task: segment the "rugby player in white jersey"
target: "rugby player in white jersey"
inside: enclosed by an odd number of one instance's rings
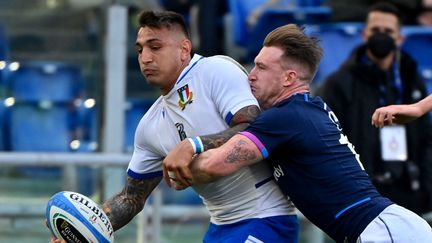
[[[134,152],[127,170],[126,184],[122,191],[105,202],[103,208],[110,220],[115,231],[121,228],[143,209],[146,199],[162,179],[163,160],[170,150],[187,137],[200,136],[199,149],[209,149],[221,145],[239,131],[243,130],[259,113],[258,103],[251,93],[246,74],[240,65],[230,58],[221,56],[205,57],[196,54],[192,56],[188,31],[181,15],[169,11],[157,12],[148,11],[140,14],[139,18],[140,28],[137,35],[136,46],[141,71],[150,84],[160,88],[161,95],[143,117],[136,130]],[[231,243],[246,242],[297,242],[299,231],[298,221],[292,204],[274,183],[272,174],[267,166],[262,163],[255,166],[246,167],[231,175],[211,183],[194,185],[194,190],[200,195],[210,214],[210,224],[203,241]]]

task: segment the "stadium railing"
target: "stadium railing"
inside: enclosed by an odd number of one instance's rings
[[[2,161],[2,166],[64,166],[64,175],[63,185],[69,190],[76,191],[78,184],[76,174],[76,166],[88,166],[104,168],[107,167],[123,167],[127,165],[130,158],[130,154],[116,153],[62,153],[0,152],[0,161]],[[152,194],[150,202],[138,217],[136,243],[160,243],[162,223],[168,221],[177,221],[184,222],[190,220],[203,220],[208,221],[209,215],[205,207],[200,204],[164,204],[162,199],[164,191],[158,187]],[[49,198],[44,199],[24,200],[5,200],[0,196],[0,218],[10,218],[13,225],[15,220],[30,218],[37,218],[44,217],[45,213],[46,204]],[[325,236],[322,231],[314,226],[299,213],[303,232],[302,237],[306,238],[305,242],[312,242],[317,243],[324,242]],[[111,178],[104,178],[108,180]]]

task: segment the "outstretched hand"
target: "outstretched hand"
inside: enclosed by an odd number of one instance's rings
[[[191,171],[189,167],[193,159],[195,152],[192,146],[188,140],[184,140],[175,147],[175,148],[168,153],[163,162],[163,172],[164,178],[169,187],[173,187],[177,190],[182,190],[186,188],[192,184],[192,175]]]
[[[422,111],[415,106],[411,104],[412,105],[392,105],[376,109],[372,116],[372,125],[378,128],[381,128],[388,125],[397,124],[402,124],[410,122],[422,115]]]

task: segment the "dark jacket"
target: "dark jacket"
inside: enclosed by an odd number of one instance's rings
[[[385,72],[367,60],[365,53],[365,46],[360,46],[351,56],[336,72],[331,75],[317,92],[335,113],[341,123],[344,132],[358,153],[366,171],[369,175],[377,188],[384,195],[400,205],[419,213],[430,212],[432,203],[430,199],[432,195],[432,142],[431,123],[427,115],[420,118],[406,125],[408,154],[408,162],[382,162],[379,130],[371,125],[371,117],[375,109],[395,102],[395,89],[390,88],[386,89],[387,104],[380,103],[380,97],[384,97],[383,91],[379,91],[380,83],[389,84],[393,78],[389,78],[393,72]],[[423,81],[417,75],[417,66],[414,60],[405,53],[401,53],[399,66],[403,89],[401,103],[407,104],[416,102],[427,95]]]

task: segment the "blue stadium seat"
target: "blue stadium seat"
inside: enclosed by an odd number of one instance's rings
[[[99,146],[98,142],[99,128],[98,130],[99,123],[98,108],[94,99],[78,99],[74,101],[73,117],[71,121],[75,134],[74,140],[71,144],[71,151],[78,153],[92,153],[98,151]],[[91,195],[95,193],[98,174],[97,169],[87,166],[77,166],[78,178],[78,191],[85,195]]]
[[[248,33],[246,20],[248,15],[256,8],[261,5],[265,3],[266,0],[228,0],[229,10],[232,15],[233,23],[232,21],[233,27],[233,33],[234,43],[240,46],[246,46],[247,42],[247,37]]]
[[[362,43],[361,33],[365,24],[361,23],[333,23],[329,24],[307,26],[306,33],[311,36],[317,37],[320,41],[320,43],[324,51],[324,55],[322,59],[316,75],[313,82],[313,86],[318,86],[321,82],[325,80],[328,75],[337,70],[344,61],[348,58],[350,54],[356,46]]]
[[[278,27],[290,23],[296,23],[300,25],[306,24],[310,24],[326,22],[330,20],[330,16],[331,12],[329,8],[325,7],[320,8],[314,7],[301,7],[293,9],[267,9],[259,19],[256,25],[250,31],[247,40],[248,40],[247,47],[247,59],[252,61],[258,53],[261,48],[266,35],[273,30]]]
[[[18,102],[8,108],[8,134],[10,150],[17,152],[69,152],[72,134],[72,130],[69,123],[71,114],[67,105],[47,105],[46,107],[40,106],[40,103],[33,102],[21,103]],[[24,176],[50,178],[60,178],[62,171],[60,167],[53,166],[41,167],[25,166],[18,170],[19,175]]]
[[[70,151],[70,145],[72,133],[71,122],[71,112],[67,106],[57,105],[41,107],[36,103],[17,103],[9,108],[10,115],[8,125],[11,148],[12,151],[59,152],[66,152]]]
[[[297,6],[304,7],[317,7],[322,6],[325,1],[326,0],[297,0],[296,3],[297,1]]]
[[[419,66],[423,66],[432,67],[432,27],[414,26],[404,26],[402,29],[402,33],[405,38],[404,42],[402,45],[402,49],[411,55],[417,62]]]
[[[265,10],[258,20],[256,25],[249,28],[246,20],[250,13],[260,6],[265,4],[266,0],[229,0],[229,8],[232,15],[233,25],[233,36],[235,44],[245,48],[247,53],[244,61],[252,61],[261,48],[265,36],[271,31],[277,27],[290,23],[295,23],[301,25],[306,24],[321,23],[330,21],[331,13],[331,9],[327,7],[315,6],[308,6],[302,7],[299,5],[291,7],[285,6],[270,8]]]
[[[77,66],[61,63],[51,62],[30,62],[26,63],[21,63],[20,68],[13,72],[11,72],[7,80],[7,85],[10,91],[17,101],[39,101],[48,100],[54,102],[69,102],[80,96],[83,91],[83,79],[80,68]]]
[[[79,104],[75,104],[76,109],[74,111],[74,115],[72,121],[73,123],[72,127],[77,128],[77,136],[74,138],[79,142],[78,146],[72,146],[72,149],[76,152],[95,152],[98,148],[98,144],[99,130],[98,128],[99,124],[98,107],[95,103],[91,104],[87,103],[88,100],[83,100]]]
[[[93,152],[97,149],[98,133],[98,120],[99,122],[98,106],[87,107],[83,104],[80,104],[75,112],[74,118],[72,119],[73,127],[77,127],[79,130],[79,135],[78,139],[80,143],[80,146],[73,150],[77,152]],[[154,100],[150,100],[134,98],[135,99],[129,98],[126,102],[124,135],[124,151],[129,152],[133,151],[134,136],[136,128],[141,118],[150,107]]]
[[[126,152],[133,152],[134,137],[136,128],[139,122],[143,116],[151,106],[155,100],[137,99],[133,99],[131,98],[127,100],[127,104],[125,116],[125,131],[124,129],[125,139],[124,137],[125,148],[124,148]]]

